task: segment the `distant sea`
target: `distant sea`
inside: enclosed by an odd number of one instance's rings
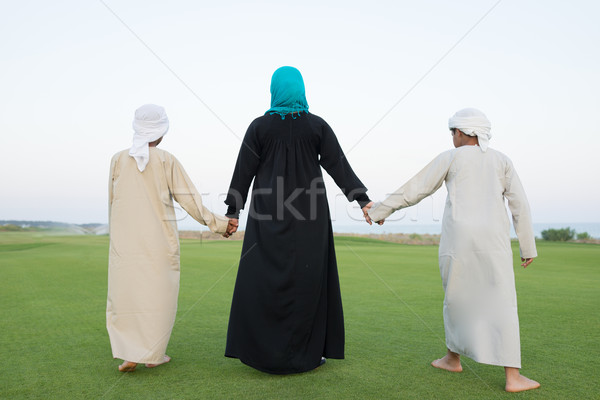
[[[399,223],[395,222],[387,223],[382,226],[370,226],[364,222],[353,224],[337,224],[334,220],[333,225],[333,230],[337,233],[352,233],[367,234],[398,233],[437,234],[441,234],[441,222],[438,224],[421,224]],[[592,238],[600,238],[600,222],[594,223],[534,223],[533,226],[535,236],[541,239],[541,231],[548,229],[559,229],[568,227],[579,233],[587,232]],[[517,238],[515,233],[511,226],[511,237]]]

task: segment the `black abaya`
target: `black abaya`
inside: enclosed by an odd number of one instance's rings
[[[264,372],[284,374],[308,371],[318,366],[322,357],[344,359],[344,326],[342,305],[329,209],[320,167],[325,169],[350,201],[357,200],[362,208],[370,201],[366,194],[367,190],[352,170],[332,130],[323,119],[312,114],[286,115],[284,120],[277,114],[258,117],[249,127],[242,144],[226,201],[229,217],[237,218],[246,201],[250,184],[254,178],[253,191],[241,257],[233,297],[227,337],[226,356],[240,359],[244,363]]]

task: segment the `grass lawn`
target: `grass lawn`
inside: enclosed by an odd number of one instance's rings
[[[0,370],[0,398],[171,399],[392,399],[489,399],[500,398],[579,399],[600,398],[600,311],[600,245],[538,242],[539,258],[528,268],[515,267],[520,318],[523,374],[539,381],[542,389],[516,394],[504,393],[504,369],[463,359],[464,373],[455,374],[432,368],[429,363],[445,353],[442,307],[443,292],[437,268],[437,246],[410,246],[357,238],[335,238],[346,323],[346,360],[330,360],[318,370],[299,375],[275,376],[261,373],[223,356],[230,303],[242,242],[182,240],[181,283],[178,314],[168,350],[173,362],[155,369],[138,368],[133,374],[118,373],[119,360],[112,359],[105,322],[108,238],[88,236],[52,236],[29,233],[1,233],[0,238],[0,343],[3,349]]]

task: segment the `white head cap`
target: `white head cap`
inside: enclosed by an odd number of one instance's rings
[[[149,143],[159,139],[166,134],[169,128],[169,122],[164,108],[160,106],[152,104],[147,104],[142,106],[135,111],[135,116],[132,124],[134,131],[133,144],[128,154],[135,158],[139,171],[143,172],[149,160]]]
[[[472,136],[477,136],[481,150],[484,152],[486,151],[490,140],[492,136],[490,132],[491,128],[491,124],[483,112],[474,108],[466,108],[456,112],[449,120],[449,128],[456,128],[458,129],[467,135]]]

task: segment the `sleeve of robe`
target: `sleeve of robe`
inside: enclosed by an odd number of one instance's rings
[[[240,210],[244,208],[251,183],[255,176],[260,162],[260,146],[255,132],[254,124],[251,124],[246,133],[238,155],[225,203],[228,207],[226,215],[229,218],[239,218]]]
[[[189,177],[178,160],[173,157],[173,161],[171,173],[169,184],[173,197],[185,211],[197,221],[206,226],[213,232],[218,233],[223,233],[227,230],[228,219],[222,216],[214,214],[203,205],[202,198]]]
[[[376,203],[369,211],[369,215],[373,221],[380,221],[390,216],[393,212],[416,204],[426,197],[434,193],[440,188],[446,177],[453,159],[454,152],[451,150],[440,154],[424,168],[406,183],[380,203]]]
[[[537,253],[530,209],[526,195],[520,180],[510,160],[506,167],[506,189],[503,196],[507,199],[509,208],[512,215],[513,225],[519,241],[521,258],[532,258],[537,257]]]
[[[362,209],[365,206],[371,201],[366,193],[367,189],[353,171],[333,131],[328,124],[324,123],[319,149],[320,157],[320,164],[332,178],[343,193],[350,202],[356,200]]]

